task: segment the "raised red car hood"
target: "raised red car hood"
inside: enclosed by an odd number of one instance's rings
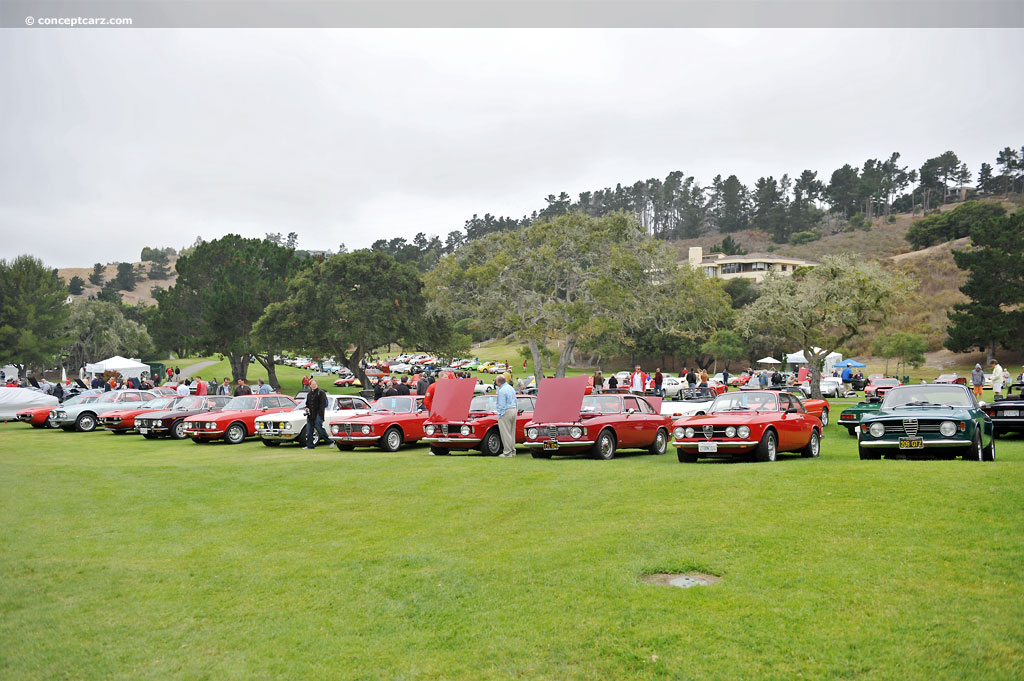
[[[533,414],[533,421],[539,423],[554,423],[573,422],[579,420],[583,398],[588,384],[588,378],[584,376],[567,378],[547,378],[540,382],[535,408]]]
[[[659,396],[646,396],[645,398],[647,402],[651,405],[656,413],[661,413],[661,409],[663,398]]]
[[[476,379],[472,378],[462,379],[443,379],[438,381],[435,388],[430,410],[430,420],[444,422],[458,422],[465,421],[469,413],[469,408],[473,398]]]

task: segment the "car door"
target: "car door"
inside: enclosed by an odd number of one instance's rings
[[[644,435],[645,418],[636,396],[625,396],[623,402],[622,425],[618,428],[619,446],[621,448],[640,446],[643,441]]]
[[[656,438],[658,429],[662,426],[663,420],[648,401],[639,397],[638,402],[640,406],[643,423],[643,427],[641,433],[641,446],[648,446],[653,443]]]
[[[517,441],[525,441],[524,425],[532,419],[534,404],[534,398],[531,397],[517,396],[517,414],[515,436]]]
[[[790,451],[803,447],[809,439],[809,422],[806,417],[806,411],[798,399],[786,393],[779,393],[780,405],[784,410],[780,422],[779,449],[783,451]]]

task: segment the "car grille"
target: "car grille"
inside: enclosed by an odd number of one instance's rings
[[[449,429],[449,424],[445,423],[440,425],[441,433],[446,436],[448,435]]]
[[[728,426],[712,426],[706,425],[697,429],[696,435],[699,436],[703,435],[705,438],[709,439],[714,437],[718,437],[722,438],[726,437],[726,430]]]
[[[553,439],[557,437],[560,429],[557,426],[548,426],[547,431],[548,437]]]
[[[341,424],[341,427],[342,431],[348,435],[352,435],[352,424],[350,423],[343,423],[345,424]]]
[[[913,437],[921,433],[938,433],[941,421],[919,421],[916,419],[903,419],[902,421],[888,422],[884,424],[886,433],[898,433]]]

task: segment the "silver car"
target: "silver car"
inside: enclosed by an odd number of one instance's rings
[[[59,406],[50,412],[49,420],[51,427],[59,427],[66,431],[75,430],[82,432],[89,432],[95,430],[98,424],[98,417],[106,412],[129,408],[141,405],[141,403],[157,397],[153,392],[129,389],[105,392],[98,396],[96,400],[90,402]]]

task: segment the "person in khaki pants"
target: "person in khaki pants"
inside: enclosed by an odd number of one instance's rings
[[[500,457],[516,457],[515,446],[515,433],[517,413],[517,405],[515,391],[503,375],[499,375],[495,382],[498,387],[497,396],[497,406],[499,432],[503,447]]]

